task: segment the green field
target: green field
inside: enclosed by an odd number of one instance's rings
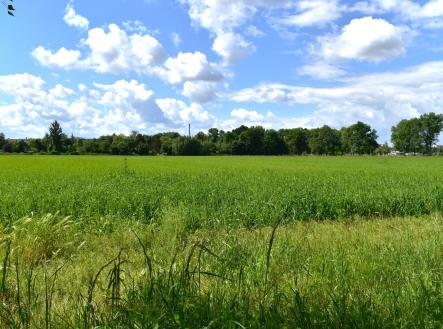
[[[0,258],[0,328],[443,328],[443,158],[331,157],[130,157],[0,156],[0,236],[2,243]]]
[[[156,222],[166,208],[181,212],[190,229],[222,227],[255,227],[271,225],[277,220],[292,222],[296,220],[359,218],[380,218],[413,215],[425,215],[443,211],[443,158],[430,158],[343,157],[339,158],[319,157],[131,157],[126,160],[122,157],[0,157],[0,216],[5,220],[13,220],[30,214],[41,215],[58,212],[62,215],[93,218],[114,217],[121,220],[134,219],[149,223]]]

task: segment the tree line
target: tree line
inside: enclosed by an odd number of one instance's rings
[[[129,135],[116,134],[87,139],[66,135],[58,122],[54,121],[49,128],[48,132],[43,138],[25,139],[7,139],[4,134],[0,133],[0,149],[5,153],[93,154],[132,155],[155,155],[159,154],[174,155],[213,155],[217,154],[236,155],[302,155],[313,154],[317,155],[370,154],[387,154],[390,150],[387,143],[380,145],[377,141],[377,131],[371,128],[367,123],[359,122],[338,130],[325,125],[319,128],[311,129],[300,128],[275,130],[271,129],[266,129],[260,126],[247,127],[243,125],[231,131],[226,131],[212,128],[205,132],[200,132],[193,137],[180,135],[176,132],[161,133],[153,135],[146,135],[134,131]],[[427,113],[418,118],[403,120],[392,128],[392,140],[395,150],[403,152],[430,154],[438,152],[436,145],[439,135],[443,129],[443,114]]]

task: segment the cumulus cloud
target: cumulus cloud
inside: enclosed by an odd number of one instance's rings
[[[212,49],[223,58],[225,64],[234,64],[248,57],[255,51],[255,46],[249,42],[244,39],[241,35],[234,33],[226,33],[218,36],[214,41]]]
[[[68,69],[76,68],[91,69],[101,73],[114,73],[135,72],[141,74],[150,72],[153,66],[160,64],[165,58],[164,49],[157,39],[149,35],[136,33],[129,35],[115,24],[110,24],[107,30],[100,28],[95,28],[90,30],[84,44],[89,47],[89,52],[83,59],[79,50],[68,50],[62,48],[55,52],[41,47],[36,48],[31,54],[44,66]]]
[[[0,94],[8,96],[11,100],[0,105],[0,125],[9,136],[18,137],[42,137],[51,121],[56,120],[61,122],[65,132],[85,136],[94,136],[115,133],[128,133],[133,130],[153,133],[162,130],[176,129],[184,126],[189,122],[204,126],[210,126],[214,119],[201,105],[194,103],[188,105],[182,101],[171,99],[157,99],[153,91],[149,89],[146,85],[135,80],[119,80],[111,84],[94,83],[90,88],[85,85],[79,85],[80,93],[60,84],[50,87],[39,77],[28,74],[0,76]]]
[[[73,6],[73,2],[72,1],[67,4],[65,11],[64,19],[65,23],[71,26],[78,28],[82,30],[87,30],[89,27],[89,23],[88,19],[76,13],[76,12]]]
[[[367,3],[367,7],[372,9],[373,13],[392,13],[396,14],[398,19],[411,22],[415,25],[421,26],[425,28],[443,28],[443,0],[414,1],[410,0],[372,0]]]
[[[40,46],[33,50],[32,55],[41,65],[49,67],[59,67],[67,69],[78,68],[82,66],[80,58],[81,58],[81,53],[77,50],[68,50],[62,46],[57,52],[53,52],[44,48]]]
[[[219,81],[224,78],[223,74],[217,69],[216,65],[208,61],[206,55],[200,52],[188,53],[184,53],[180,52],[176,57],[171,57],[167,59],[162,67],[157,69],[156,74],[169,83],[174,84],[183,83],[187,81]]]
[[[174,57],[166,57],[164,49],[158,40],[148,34],[135,33],[130,35],[125,30],[114,24],[110,24],[107,29],[101,28],[91,29],[83,43],[89,50],[83,54],[78,50],[69,50],[63,47],[54,52],[40,46],[33,50],[32,55],[41,65],[53,68],[91,70],[100,73],[122,74],[134,72],[140,75],[155,76],[170,84],[185,84],[182,94],[198,102],[206,102],[213,99],[216,95],[217,83],[226,77],[219,66],[208,61],[206,55],[200,52],[186,53],[180,52]],[[233,61],[243,55],[244,50],[239,49],[235,52],[235,56],[226,60]]]
[[[197,127],[209,127],[215,119],[206,111],[203,108],[200,104],[194,103],[188,105],[180,100],[169,98],[164,99],[158,99],[157,102],[158,106],[161,108],[165,115],[171,122],[182,123],[191,123]]]
[[[212,1],[200,0],[179,0],[189,6],[189,15],[193,23],[210,31],[215,37],[213,45],[213,50],[223,58],[226,64],[233,64],[245,58],[255,50],[255,46],[250,42],[245,40],[244,37],[235,32],[236,29],[242,26],[247,22],[252,19],[260,6],[269,7],[287,4],[291,1],[285,0],[241,0],[237,1],[225,0],[216,0]],[[238,42],[238,48],[233,46],[233,42]]]
[[[342,9],[337,0],[303,0],[296,3],[296,14],[288,15],[284,18],[277,20],[283,25],[299,27],[321,26],[339,19],[342,13]]]
[[[165,122],[165,117],[162,111],[156,104],[153,91],[147,88],[145,84],[140,83],[135,80],[128,81],[124,80],[119,80],[112,84],[101,84],[95,83],[94,86],[102,93],[97,101],[102,106],[113,108],[114,113],[123,116],[128,119],[135,118],[139,121],[154,123],[160,123]]]
[[[314,106],[316,109],[313,114],[306,116],[293,116],[293,120],[285,120],[289,125],[300,124],[307,127],[314,127],[324,124],[328,124],[338,128],[360,120],[368,122],[381,131],[382,136],[388,136],[390,127],[402,119],[416,116],[431,111],[443,114],[443,62],[431,62],[399,72],[370,74],[352,78],[342,79],[342,85],[329,88],[318,88],[286,85],[282,84],[263,84],[256,87],[241,90],[230,95],[231,100],[239,102],[268,103],[285,103],[297,109],[297,105]]]
[[[321,39],[323,57],[331,59],[350,59],[377,62],[402,55],[405,51],[401,34],[401,30],[383,19],[375,19],[371,17],[366,17],[358,19],[354,19],[347,25],[343,28],[341,34],[334,36]]]
[[[182,95],[196,102],[201,103],[205,103],[211,101],[217,97],[217,93],[219,89],[219,83],[211,81],[185,81],[183,88]]]

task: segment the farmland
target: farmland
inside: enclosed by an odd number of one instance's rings
[[[0,222],[2,272],[0,284],[0,327],[23,328],[280,328],[440,328],[443,320],[443,217],[443,162],[441,158],[333,157],[202,157],[0,156]]]

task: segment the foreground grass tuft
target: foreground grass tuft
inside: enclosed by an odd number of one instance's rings
[[[304,222],[259,229],[205,229],[190,231],[181,212],[170,210],[154,223],[148,224],[135,221],[72,219],[57,215],[24,218],[2,226],[0,236],[2,242],[0,286],[0,327],[9,328],[440,328],[443,321],[443,218],[439,215],[416,218],[397,218],[386,220],[371,220]]]

